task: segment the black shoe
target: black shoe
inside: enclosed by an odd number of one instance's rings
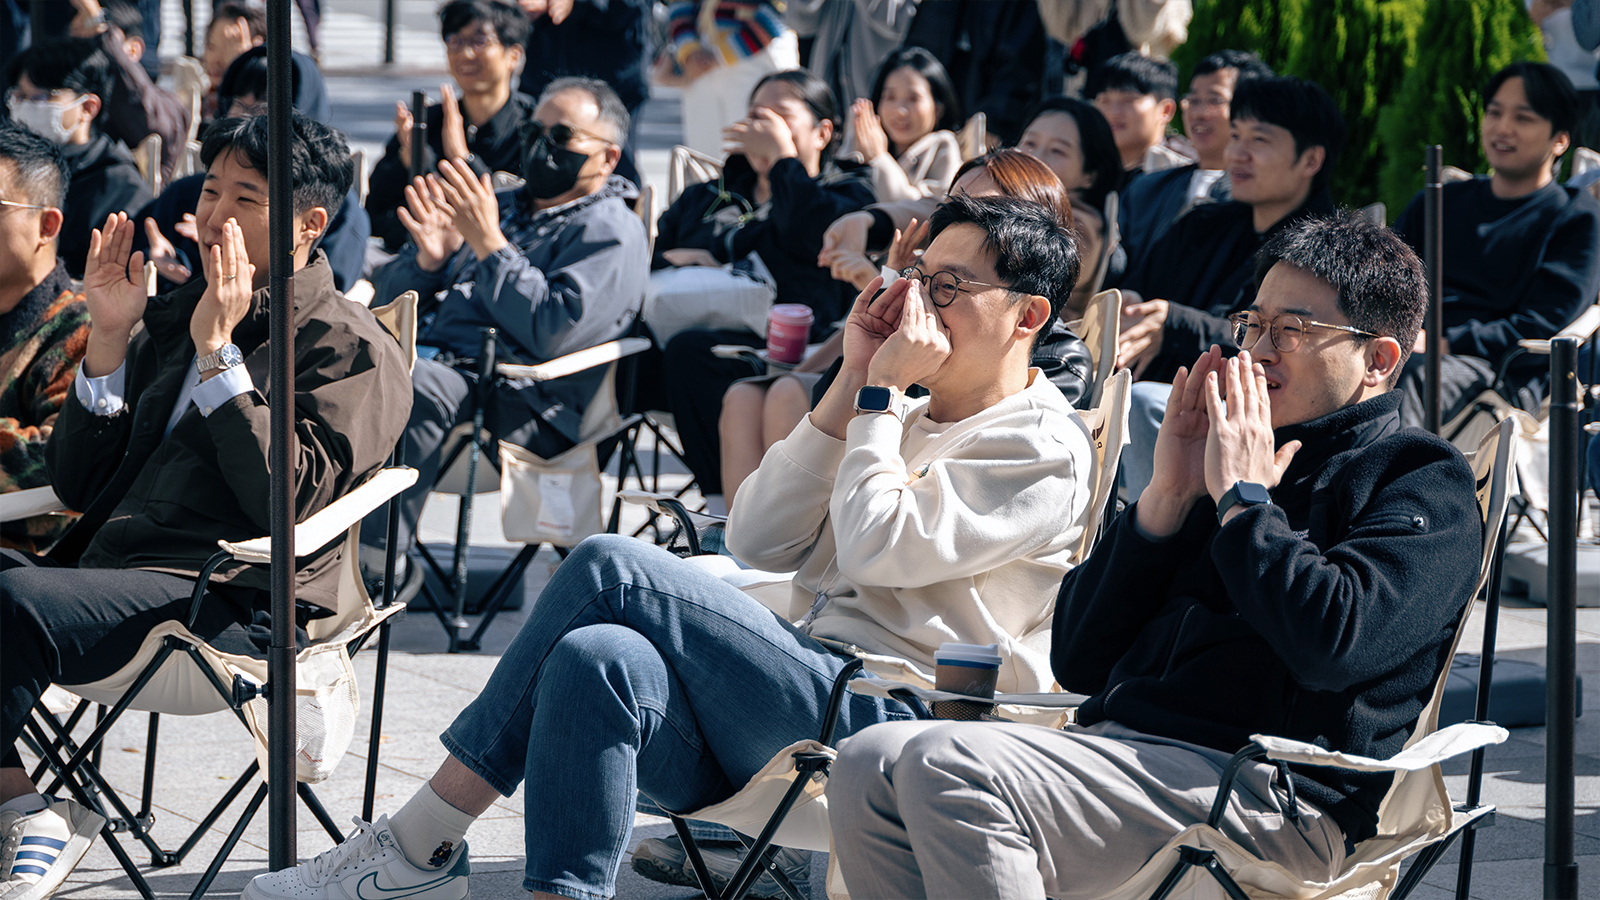
[[[400,604],[409,603],[421,589],[423,582],[423,574],[421,565],[409,562],[404,556],[397,560],[397,577],[398,583],[393,602]],[[362,568],[361,576],[369,597],[375,605],[382,602],[384,583],[383,571],[372,572]]]
[[[679,837],[672,836],[664,839],[645,839],[635,848],[631,865],[635,872],[651,881],[694,888],[701,887]],[[795,890],[792,895],[783,889],[770,871],[763,872],[754,882],[745,896],[759,900],[804,900],[809,894],[811,852],[779,847],[772,861]],[[747,855],[744,846],[736,841],[698,841],[702,857],[718,889],[724,889]]]

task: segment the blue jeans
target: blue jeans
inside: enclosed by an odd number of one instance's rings
[[[525,780],[526,888],[584,900],[611,897],[623,854],[629,844],[637,792],[667,810],[689,812],[729,798],[786,745],[818,735],[831,686],[846,660],[800,632],[749,596],[693,565],[638,539],[604,534],[586,540],[559,566],[482,692],[441,735],[448,752],[506,796]],[[842,709],[836,736],[844,737],[875,723],[913,718],[910,710],[895,701],[853,694]]]
[[[1131,388],[1128,427],[1129,444],[1123,448],[1120,463],[1125,499],[1130,505],[1137,500],[1152,479],[1154,447],[1171,390],[1171,384],[1152,381],[1135,383]]]

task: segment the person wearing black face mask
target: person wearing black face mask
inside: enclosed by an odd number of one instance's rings
[[[400,449],[405,464],[419,469],[417,485],[401,496],[400,541],[408,549],[427,492],[437,478],[444,436],[467,414],[483,326],[499,329],[501,360],[535,364],[621,337],[630,327],[643,299],[649,268],[646,231],[630,207],[638,188],[614,172],[630,122],[625,107],[604,81],[566,77],[550,84],[522,132],[524,188],[496,196],[488,176],[476,175],[464,159],[444,160],[437,171],[405,188],[407,203],[398,213],[410,236],[397,258],[373,274],[377,304],[414,288],[423,297],[412,414]],[[549,458],[574,446],[583,412],[599,388],[603,372],[594,370],[546,382],[499,388],[485,418],[493,434]],[[372,561],[382,563],[383,529],[378,526],[363,534]],[[415,568],[405,587],[420,581]]]

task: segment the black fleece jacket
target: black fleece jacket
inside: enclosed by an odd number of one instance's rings
[[[1136,730],[1233,752],[1259,732],[1371,757],[1385,758],[1402,749],[1431,693],[1480,567],[1483,528],[1469,465],[1451,445],[1421,430],[1399,428],[1399,392],[1391,392],[1307,423],[1276,430],[1277,443],[1304,442],[1268,506],[1250,507],[1219,528],[1210,497],[1200,499],[1178,534],[1162,543],[1145,539],[1133,525],[1138,507],[1127,509],[1087,560],[1064,578],[1053,626],[1052,668],[1063,688],[1091,695],[1077,713],[1080,725],[1111,719]],[[1292,772],[1299,794],[1327,811],[1353,842],[1373,836],[1379,804],[1393,779],[1390,775],[1296,766]]]

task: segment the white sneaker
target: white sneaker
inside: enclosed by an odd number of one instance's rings
[[[248,883],[240,896],[245,900],[423,900],[466,900],[470,869],[466,841],[436,870],[419,869],[406,859],[391,834],[386,816],[381,816],[372,824],[353,818],[357,830],[341,844],[296,867],[257,876]]]
[[[44,900],[54,894],[87,851],[95,836],[106,823],[103,817],[70,799],[59,799],[46,796],[46,809],[27,814],[11,811],[0,813],[0,895],[3,900]]]

